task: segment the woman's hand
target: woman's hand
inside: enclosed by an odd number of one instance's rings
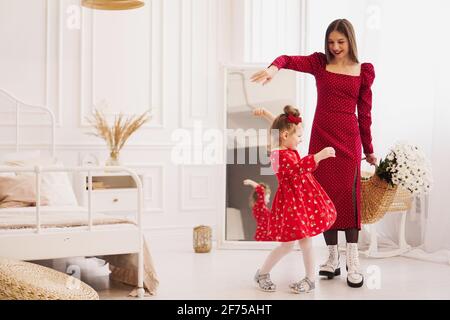
[[[272,80],[272,79],[278,71],[278,68],[275,66],[273,65],[268,68],[255,73],[251,77],[251,81],[254,82],[260,83],[264,85]]]
[[[374,153],[370,153],[372,154],[365,154],[366,158],[365,159],[368,163],[372,165],[376,165],[377,163],[377,159]]]
[[[332,147],[326,147],[319,152],[314,155],[314,159],[316,163],[318,163],[322,160],[326,159],[330,157],[335,157],[335,149]]]
[[[275,117],[271,112],[264,108],[255,108],[253,111],[253,115],[259,117],[263,117],[271,123],[272,123],[275,118]]]
[[[254,188],[255,188],[259,185],[256,182],[250,179],[245,179],[243,182],[244,185],[251,186]]]

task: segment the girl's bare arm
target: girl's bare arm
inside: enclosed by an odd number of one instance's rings
[[[253,110],[253,115],[258,117],[262,117],[267,120],[271,125],[275,119],[275,114],[274,116],[271,112],[264,108],[257,108]]]

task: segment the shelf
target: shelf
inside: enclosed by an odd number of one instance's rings
[[[135,182],[131,176],[127,175],[107,175],[99,176],[101,175],[92,176],[92,180],[93,190],[99,191],[102,190],[107,190],[128,189],[134,189],[137,187]],[[88,190],[88,177],[86,176],[85,184],[85,189]]]

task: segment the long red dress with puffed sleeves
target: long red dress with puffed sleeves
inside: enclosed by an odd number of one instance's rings
[[[257,198],[253,206],[252,211],[257,225],[254,237],[255,241],[262,241],[266,240],[267,228],[268,220],[270,213],[270,211],[265,202],[265,187],[259,184],[255,189],[256,197]]]
[[[329,229],[335,221],[336,217],[336,210],[330,198],[311,173],[318,168],[313,155],[308,155],[302,159],[296,150],[288,149],[283,150],[275,150],[271,152],[271,161],[272,167],[277,176],[278,182],[278,188],[274,197],[268,224],[267,241],[274,241],[287,242],[317,235]]]
[[[337,210],[337,218],[331,230],[344,230],[352,228],[361,229],[360,206],[360,172],[362,148],[365,154],[373,153],[371,130],[371,118],[372,96],[371,86],[375,77],[374,66],[369,63],[362,63],[360,76],[356,76],[334,73],[326,70],[327,63],[325,54],[317,52],[308,56],[280,56],[272,64],[279,68],[290,69],[311,74],[315,77],[317,90],[317,104],[312,127],[309,154],[317,153],[325,147],[332,146],[336,151],[336,157],[329,159],[316,170],[314,174],[317,180],[323,187],[332,200]]]

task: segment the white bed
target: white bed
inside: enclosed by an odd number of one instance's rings
[[[139,240],[136,236],[139,232],[139,228],[133,221],[119,218],[112,218],[104,214],[92,214],[92,227],[89,227],[88,212],[85,208],[75,207],[44,207],[40,214],[41,220],[41,230],[37,233],[35,206],[26,208],[0,209],[0,247],[1,256],[23,260],[39,260],[69,257],[121,254],[136,252],[139,246]]]
[[[7,175],[14,175],[18,173],[34,174],[36,178],[36,207],[0,209],[0,256],[22,260],[44,260],[70,257],[91,256],[102,256],[134,253],[138,255],[137,286],[137,293],[139,297],[144,297],[144,243],[142,229],[142,185],[138,176],[133,170],[123,167],[108,167],[108,171],[124,172],[132,177],[136,184],[136,203],[132,205],[136,216],[131,220],[121,219],[98,214],[92,212],[91,194],[92,190],[92,174],[99,171],[103,171],[106,167],[77,167],[43,166],[13,168],[9,166],[0,166],[0,174]],[[69,172],[74,173],[87,172],[88,178],[88,208],[73,205],[69,206],[41,206],[41,183],[43,175],[51,172]],[[51,136],[51,152],[54,157],[55,152],[54,133],[55,133],[54,116],[49,108],[40,106],[31,106],[23,103],[5,91],[0,89],[0,94],[10,100],[15,107],[16,128],[16,151],[19,151],[20,117],[22,108],[30,108],[47,112],[51,120],[52,127]]]

